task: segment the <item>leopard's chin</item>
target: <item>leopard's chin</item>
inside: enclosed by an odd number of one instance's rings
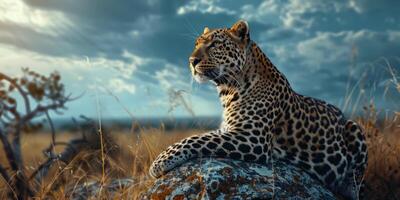
[[[196,82],[200,83],[204,83],[210,81],[211,79],[204,75],[196,74],[197,75],[193,75],[193,76],[196,81]]]

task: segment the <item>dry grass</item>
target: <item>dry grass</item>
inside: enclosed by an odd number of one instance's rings
[[[383,124],[383,128],[379,129],[370,122],[372,121],[362,121],[363,126],[366,130],[367,136],[369,159],[367,171],[365,179],[366,181],[366,194],[369,199],[400,199],[400,123]]]
[[[166,132],[161,129],[142,130],[140,134],[126,132],[112,133],[112,138],[116,144],[115,150],[108,152],[105,156],[105,177],[102,172],[101,149],[94,149],[87,151],[80,152],[72,162],[66,166],[61,162],[51,170],[49,177],[41,184],[41,188],[38,188],[38,199],[43,199],[50,196],[55,199],[69,199],[70,193],[66,190],[73,189],[76,185],[88,183],[93,181],[100,182],[104,180],[106,183],[113,179],[129,177],[140,183],[129,188],[126,188],[119,192],[123,199],[136,199],[141,191],[143,191],[153,181],[147,177],[148,168],[156,156],[169,145],[187,136],[200,133],[205,131],[198,130],[179,132]],[[25,169],[28,175],[32,173],[36,167],[46,160],[42,150],[48,147],[51,135],[47,133],[39,133],[35,134],[25,134],[22,138],[22,148],[24,159]],[[62,133],[57,135],[57,141],[66,142],[73,138],[78,136],[72,133]],[[0,199],[8,199],[7,194],[8,188],[3,179],[0,180]],[[0,155],[0,163],[7,166],[7,162],[3,152],[1,150]],[[105,200],[107,195],[105,190],[104,194],[100,194]],[[56,151],[60,152],[64,149],[59,146]]]

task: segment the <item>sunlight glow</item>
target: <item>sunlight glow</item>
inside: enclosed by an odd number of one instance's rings
[[[25,3],[20,0],[2,0],[0,3],[0,22],[10,23],[17,24],[23,26],[27,26],[35,30],[35,31],[49,33],[55,33],[51,30],[61,24],[70,23],[67,19],[62,13],[54,11],[42,10],[36,9],[32,7],[27,6]]]

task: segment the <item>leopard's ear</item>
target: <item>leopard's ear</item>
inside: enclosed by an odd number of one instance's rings
[[[203,34],[206,34],[211,31],[210,30],[208,27],[205,27],[203,31]]]
[[[241,40],[239,41],[244,41],[249,39],[250,38],[249,33],[249,26],[247,22],[243,20],[240,20],[234,24],[229,30],[230,34],[237,39]]]

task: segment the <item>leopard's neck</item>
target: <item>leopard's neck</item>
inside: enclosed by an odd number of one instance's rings
[[[256,107],[264,107],[268,112],[268,107],[272,107],[277,102],[281,99],[294,93],[284,75],[280,72],[276,68],[256,44],[252,43],[246,57],[246,63],[244,66],[240,75],[236,76],[236,80],[223,84],[218,85],[217,89],[221,103],[223,107],[223,128],[228,129],[237,128],[241,123],[242,125],[248,121],[253,122],[254,117],[254,113],[248,111],[259,109]],[[259,112],[266,114],[263,110]]]

